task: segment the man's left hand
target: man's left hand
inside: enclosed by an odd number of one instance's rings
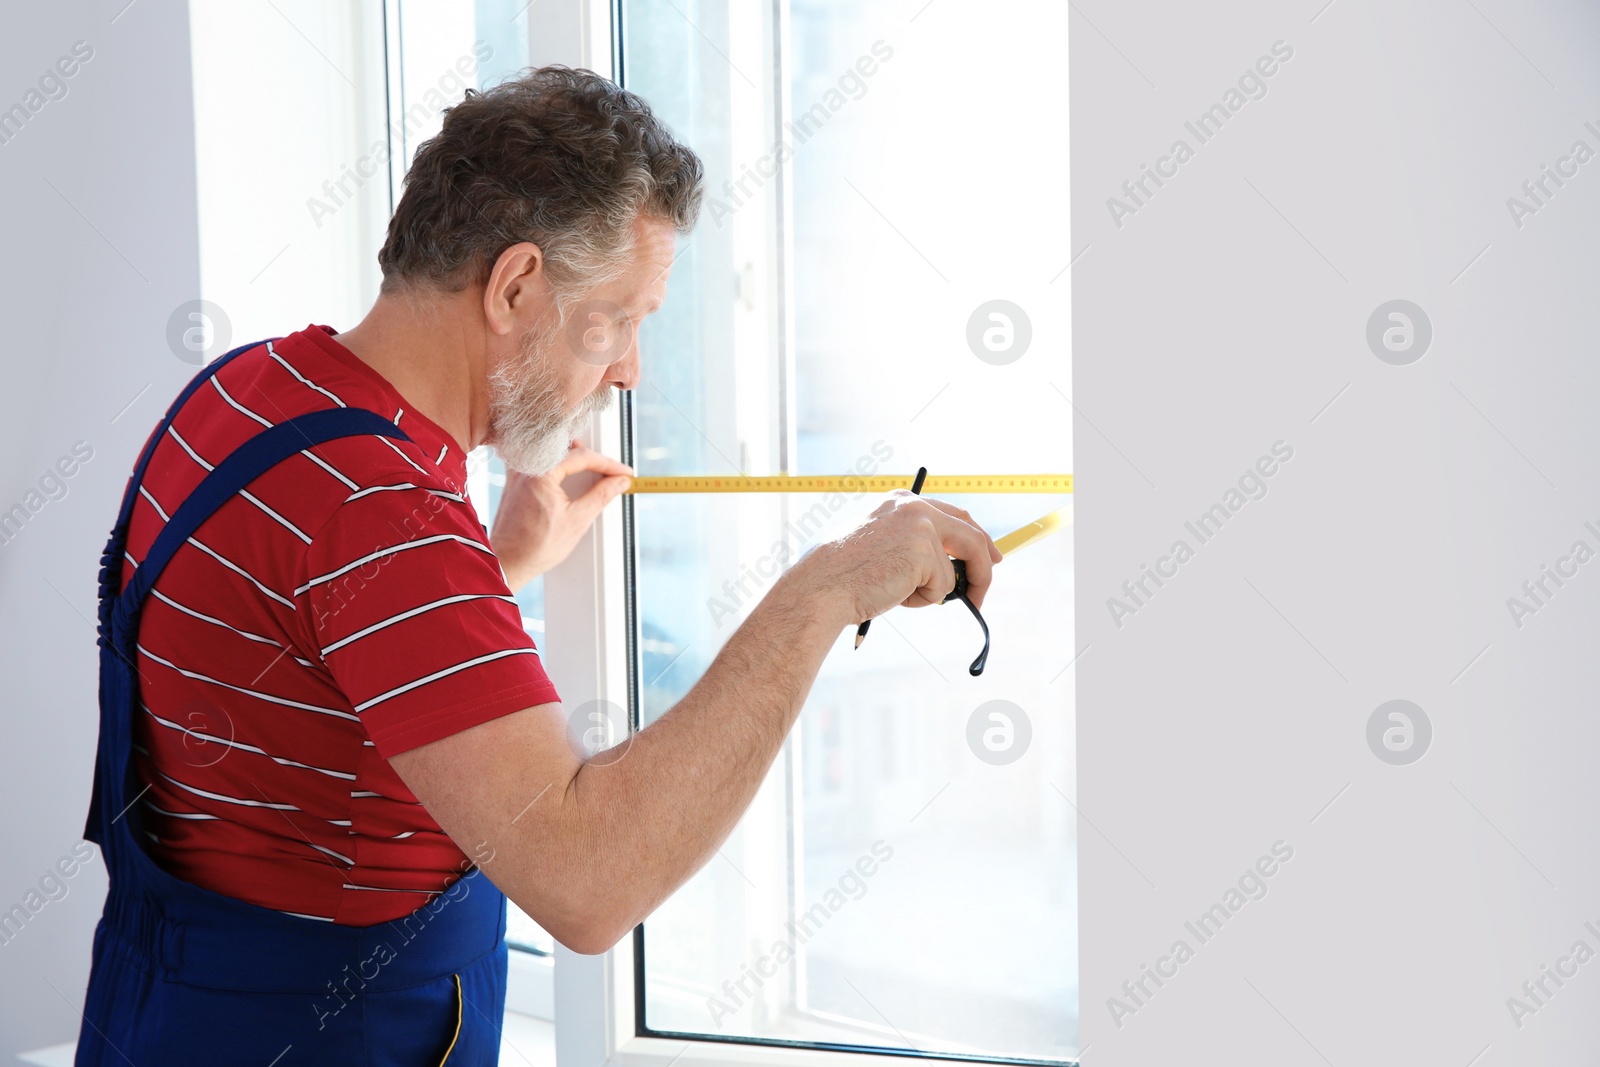
[[[629,467],[574,441],[564,459],[543,476],[531,476],[507,470],[507,479],[493,523],[491,542],[513,592],[565,559],[604,507],[630,485],[633,472]],[[600,476],[574,497],[563,488],[562,482],[571,475],[590,473]]]

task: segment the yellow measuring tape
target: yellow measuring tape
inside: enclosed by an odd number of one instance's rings
[[[634,478],[628,493],[804,493],[825,492],[872,493],[912,487],[913,475],[835,476],[774,475],[749,477],[649,476]],[[1072,474],[1041,474],[1037,475],[930,475],[925,479],[922,491],[925,495],[975,493],[1061,494],[1074,492]],[[996,540],[997,548],[1004,557],[1070,524],[1069,507],[1060,508]]]
[[[782,475],[741,477],[677,476],[641,476],[633,478],[629,493],[809,493],[818,492],[873,493],[911,487],[915,476],[906,475],[840,476],[816,476]],[[1034,474],[1030,475],[931,475],[926,478],[922,490],[925,495],[980,493],[1058,494],[1073,492],[1073,476],[1069,474]]]

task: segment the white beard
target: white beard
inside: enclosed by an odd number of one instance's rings
[[[608,409],[613,390],[606,384],[582,400],[572,412],[563,411],[563,394],[549,365],[557,347],[551,343],[560,336],[559,331],[530,331],[525,338],[518,358],[496,368],[489,380],[489,432],[486,440],[510,469],[533,476],[541,476],[555,467],[567,453],[572,439],[582,431],[591,414]]]

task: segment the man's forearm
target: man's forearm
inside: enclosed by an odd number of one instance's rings
[[[570,830],[578,832],[580,842],[566,860],[586,867],[584,901],[592,915],[614,917],[617,937],[643,918],[707,861],[742,816],[780,749],[831,646],[847,623],[833,598],[814,595],[792,599],[782,581],[729,640],[699,682],[662,718],[632,737],[624,756],[601,756],[582,765],[561,800]]]

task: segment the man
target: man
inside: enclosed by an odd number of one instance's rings
[[[999,553],[963,510],[896,492],[848,537],[817,547],[780,579],[680,704],[632,739],[626,760],[587,759],[570,743],[560,702],[523,627],[510,591],[562,560],[602,508],[628,486],[630,469],[571,442],[577,428],[641,375],[633,326],[663,302],[677,234],[692,228],[701,196],[701,166],[637,97],[588,72],[549,67],[464,100],[416,156],[382,250],[383,289],[365,320],[342,335],[321,326],[233,351],[194,380],[152,438],[130,484],[102,576],[102,726],[90,835],[104,846],[113,887],[98,934],[78,1063],[494,1063],[504,994],[504,896],[578,953],[604,952],[705,863],[750,802],[841,629],[897,606],[939,603],[956,582],[950,557],[966,559],[972,599],[980,603]],[[466,451],[489,443],[514,471],[488,539],[464,493]],[[594,308],[608,309],[619,345],[602,355],[567,338]],[[574,499],[560,485],[579,471],[601,478]]]

